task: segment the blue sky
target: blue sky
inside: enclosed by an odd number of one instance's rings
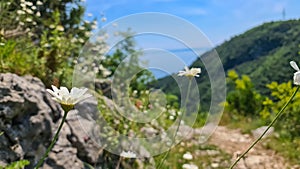
[[[300,18],[300,0],[86,0],[87,13],[91,13],[99,18],[100,18],[103,13],[107,19],[107,22],[110,22],[121,17],[132,14],[144,12],[160,12],[172,14],[185,19],[195,25],[204,32],[214,45],[220,44],[225,40],[229,40],[232,36],[243,33],[243,32],[264,22],[282,20],[283,18],[282,12],[285,8],[285,19],[295,19]]]
[[[86,19],[91,19],[94,17],[88,17],[88,13],[91,13],[95,17],[99,18],[99,23],[104,26],[119,18],[138,13],[149,12],[158,12],[171,14],[181,18],[193,24],[204,33],[211,43],[211,45],[206,47],[206,50],[219,44],[231,38],[265,22],[276,21],[281,20],[296,19],[300,18],[300,0],[85,0],[87,9],[86,14]],[[139,45],[144,49],[151,48],[157,48],[164,49],[158,53],[160,53],[160,58],[167,58],[164,60],[162,59],[159,61],[168,63],[172,69],[154,74],[161,78],[167,72],[172,73],[177,72],[183,68],[182,64],[176,64],[172,60],[168,60],[168,51],[183,60],[184,64],[189,65],[199,56],[192,53],[194,52],[187,50],[181,50],[182,46],[175,43],[164,37],[162,38],[144,36],[136,39]],[[186,37],[193,38],[193,34],[188,34],[192,32],[192,30],[181,30],[186,33]],[[146,27],[147,23],[142,22],[136,27]],[[103,23],[101,23],[101,18],[103,14],[107,20]],[[202,52],[198,47],[191,47]],[[174,28],[170,27],[169,29],[171,33]],[[285,11],[285,19],[283,16],[283,11]],[[150,60],[153,64],[157,61]],[[157,24],[159,27],[163,21]],[[152,53],[157,55],[157,51]]]

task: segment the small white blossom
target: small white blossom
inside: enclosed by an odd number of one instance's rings
[[[179,71],[178,76],[194,77],[199,77],[199,75],[197,74],[201,73],[201,69],[199,68],[193,68],[189,69],[188,67],[185,67],[185,71]]]
[[[121,156],[127,158],[136,158],[136,154],[135,153],[130,151],[126,152],[127,151],[122,151],[120,155]]]
[[[21,2],[20,6],[23,8],[27,7],[26,6],[26,4]]]
[[[92,32],[87,32],[89,31],[85,32],[85,36],[88,37],[90,37],[92,34]]]
[[[296,85],[300,85],[300,70],[296,63],[297,62],[291,61],[290,64],[296,71],[294,74],[293,80],[294,78],[294,84]]]
[[[90,27],[93,29],[97,29],[97,25],[94,24]]]
[[[55,27],[55,25],[51,24],[49,27],[49,28],[54,29]]]
[[[47,48],[52,46],[48,43],[44,44],[43,46]]]
[[[77,42],[77,39],[76,38],[72,38],[71,41],[73,43]]]
[[[31,8],[32,10],[36,10],[37,9],[36,6],[32,6]]]
[[[106,77],[110,75],[111,73],[111,71],[107,70],[102,70],[102,73],[104,77]]]
[[[170,115],[172,116],[169,116],[170,121],[171,120],[174,120],[175,119],[174,116]]]
[[[25,12],[21,10],[17,10],[17,14],[21,15],[24,14],[25,14]]]
[[[33,14],[33,11],[30,9],[26,9],[26,13],[31,14]]]
[[[185,169],[198,169],[198,167],[196,165],[192,164],[183,164],[182,168]]]
[[[41,15],[42,14],[38,11],[36,14],[37,17],[40,17]]]
[[[34,4],[31,2],[25,1],[25,4],[28,6],[32,6]]]
[[[59,24],[56,28],[56,30],[63,32],[64,31],[64,27],[60,25]]]
[[[36,5],[43,5],[43,3],[41,1],[37,1]]]
[[[81,38],[80,38],[78,40],[80,43],[84,43],[84,40]]]
[[[172,109],[168,111],[170,112],[169,113],[174,116],[176,116],[176,110]]]
[[[184,159],[188,160],[192,160],[193,158],[192,154],[189,152],[188,152],[184,154],[183,157]]]
[[[0,46],[4,46],[6,44],[1,42],[0,41]]]
[[[92,13],[88,13],[87,15],[88,17],[92,17],[94,15]]]
[[[32,22],[32,18],[26,18],[26,20],[24,21],[28,22]]]
[[[54,90],[47,89],[48,92],[53,96],[52,99],[58,102],[62,105],[73,106],[77,103],[87,98],[93,96],[89,94],[87,94],[88,88],[80,89],[76,87],[72,88],[70,92],[69,91],[66,87],[60,87],[60,89],[52,85],[52,89]]]
[[[32,32],[28,32],[28,36],[33,37],[34,35]]]
[[[85,30],[85,27],[83,26],[79,26],[79,30]]]
[[[24,22],[19,22],[19,25],[23,26],[24,24]]]

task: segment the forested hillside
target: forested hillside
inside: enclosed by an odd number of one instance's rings
[[[300,40],[300,20],[290,20],[288,21],[280,21],[265,23],[259,26],[249,30],[242,34],[234,37],[215,48],[218,53],[223,65],[225,71],[233,69],[239,74],[246,74],[251,78],[258,91],[263,94],[269,94],[266,85],[267,84],[273,81],[281,82],[285,82],[291,79],[293,70],[289,65],[290,60],[298,61],[299,53],[298,55]],[[199,84],[199,90],[201,94],[202,103],[208,103],[210,100],[210,83],[203,64],[202,64],[201,59],[197,59],[190,67],[201,67],[202,69],[201,78],[197,79]],[[176,86],[172,85],[173,81],[171,76],[159,80],[158,85],[163,87],[165,91],[177,94],[179,93]],[[206,108],[210,104],[203,104]],[[202,57],[209,53],[205,53]]]

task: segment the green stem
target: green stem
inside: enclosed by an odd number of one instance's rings
[[[38,169],[43,163],[45,159],[48,155],[48,154],[51,150],[56,142],[58,138],[58,134],[59,134],[66,119],[67,115],[68,112],[66,111],[64,111],[64,115],[59,127],[50,145],[47,149],[45,154],[44,155],[39,161],[36,166],[35,169]]]
[[[233,169],[233,168],[240,160],[241,159],[258,143],[263,137],[271,127],[277,120],[281,115],[285,109],[295,96],[298,91],[300,87],[300,86],[298,86],[295,91],[284,106],[282,108],[276,115],[274,119],[272,121],[268,126],[266,130],[262,133],[262,135],[253,142],[250,146],[242,155],[238,157],[236,161],[231,165],[229,169]]]
[[[177,133],[179,129],[179,127],[181,123],[183,117],[185,113],[185,111],[184,109],[181,116],[180,115],[179,123],[177,127],[176,131],[172,140],[172,141],[171,145],[169,149],[164,156],[162,160],[158,166],[157,169],[161,169],[160,168],[163,164],[167,157],[170,152],[172,146],[174,142],[177,135]],[[186,109],[185,108],[187,104],[188,98],[190,91],[191,83],[191,79],[189,79],[189,81],[187,93],[185,100],[185,102],[183,108]]]

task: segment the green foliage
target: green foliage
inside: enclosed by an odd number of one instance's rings
[[[22,169],[26,166],[30,164],[31,163],[27,160],[19,160],[21,161],[17,161],[10,164],[3,168],[0,166],[0,169]]]
[[[263,109],[260,113],[261,117],[264,119],[271,121],[274,117],[280,110],[288,100],[296,89],[296,87],[293,87],[291,81],[288,81],[290,82],[278,84],[277,82],[273,82],[267,85],[271,92],[271,96],[269,99],[268,97],[264,100],[263,105]],[[281,118],[276,124],[276,129],[280,129],[280,133],[282,137],[290,138],[293,139],[296,137],[300,136],[300,128],[299,124],[300,118],[299,111],[300,113],[300,93],[298,92],[293,100],[288,106],[285,110]]]
[[[300,158],[299,154],[300,148],[300,138],[295,138],[292,140],[290,140],[289,138],[277,137],[273,137],[275,136],[266,139],[268,140],[264,140],[263,146],[264,145],[267,148],[272,149],[274,150],[287,159],[289,159],[290,162],[295,164],[298,165],[300,164]]]
[[[237,73],[232,70],[228,72],[227,82],[229,86],[232,86],[233,90],[227,94],[227,99],[225,104],[225,108],[230,112],[236,113],[244,115],[249,115],[251,116],[256,115],[262,106],[261,103],[262,97],[255,89],[253,84],[248,76],[244,75],[243,74],[241,78],[238,77]]]
[[[85,10],[83,4],[78,0],[71,0],[53,1],[49,0],[39,1],[33,1],[19,0],[15,1],[9,0],[0,4],[0,8],[1,12],[0,17],[1,22],[0,29],[0,55],[1,59],[0,72],[9,72],[21,75],[30,74],[40,78],[48,87],[52,84],[58,85],[71,86],[72,69],[75,61],[80,49],[91,33],[92,28],[97,24],[95,20],[92,22],[83,20],[83,15]],[[15,18],[13,19],[6,19],[8,18]]]
[[[20,75],[31,74],[41,77],[45,75],[44,69],[43,65],[44,61],[45,60],[37,58],[37,50],[33,50],[28,47],[31,43],[23,39],[22,42],[25,45],[27,42],[27,45],[21,47],[21,44],[13,40],[9,40],[2,46],[0,46],[0,72],[12,72]]]

